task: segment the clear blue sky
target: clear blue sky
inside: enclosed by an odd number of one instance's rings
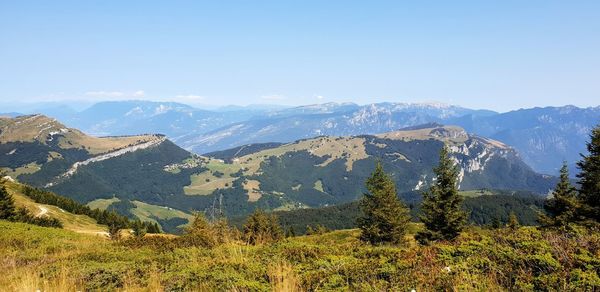
[[[503,111],[523,107],[572,104],[583,106],[600,106],[600,1],[323,1],[19,1],[0,1],[0,102],[35,101],[130,99],[173,100],[198,104],[304,104],[337,101],[364,103],[387,101],[437,101],[477,108],[488,108]]]

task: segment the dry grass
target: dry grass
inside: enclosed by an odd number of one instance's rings
[[[346,169],[351,172],[354,162],[368,157],[364,144],[366,139],[355,137],[319,137],[317,138],[303,140],[283,145],[276,148],[268,149],[244,156],[237,159],[233,164],[239,164],[243,168],[247,168],[246,174],[255,174],[259,169],[261,164],[265,157],[276,156],[280,156],[288,152],[301,151],[307,151],[316,156],[320,157],[331,156],[319,166],[325,166],[337,159],[346,159]]]
[[[248,201],[252,202],[256,202],[260,199],[262,195],[260,191],[260,182],[256,180],[245,180],[243,186],[246,191],[248,195]]]
[[[468,135],[463,128],[456,126],[442,126],[444,127],[429,128],[414,130],[402,130],[385,133],[377,135],[376,136],[380,138],[398,140],[409,140],[407,141],[416,140],[440,139],[446,142],[463,143],[468,139]],[[441,128],[445,130],[451,135],[447,137],[442,137],[436,134],[436,130]]]
[[[84,215],[78,215],[67,212],[56,206],[37,203],[20,192],[20,185],[12,182],[5,182],[4,184],[8,191],[12,196],[15,201],[16,206],[25,208],[33,214],[37,214],[46,213],[42,216],[48,216],[60,220],[64,229],[82,233],[106,236],[106,226],[98,224],[94,219]]]
[[[358,241],[359,230],[340,230],[319,235],[303,236],[285,239],[278,242],[253,246],[234,240],[226,241],[211,248],[196,246],[173,246],[173,237],[149,236],[133,245],[113,242],[64,230],[45,228],[19,223],[0,222],[0,254],[0,267],[4,272],[0,280],[0,291],[62,291],[91,290],[107,291],[382,291],[530,291],[597,291],[600,287],[600,279],[597,272],[600,268],[600,237],[597,232],[582,230],[575,234],[567,234],[524,227],[514,230],[509,229],[489,230],[472,227],[453,242],[439,242],[429,246],[419,246],[412,239],[404,246],[370,246]],[[415,232],[416,226],[411,225],[409,237]]]
[[[233,182],[236,178],[230,175],[237,172],[242,168],[238,165],[232,164],[228,164],[216,159],[208,159],[208,162],[204,166],[209,169],[201,173],[191,176],[191,185],[183,187],[186,195],[210,195],[214,190],[219,189],[231,188]],[[223,176],[218,177],[213,174],[216,172],[220,172]]]
[[[286,262],[278,262],[270,266],[268,272],[270,282],[272,291],[279,292],[296,292],[303,291],[300,286],[300,282],[294,270],[292,265]]]
[[[4,284],[8,291],[82,291],[83,286],[82,283],[75,280],[71,277],[70,272],[67,268],[64,267],[59,270],[57,275],[52,276],[44,275],[44,273],[32,268],[15,270],[9,274],[10,280],[4,283]]]
[[[142,143],[154,140],[159,138],[153,135],[145,135],[122,137],[103,137],[101,138],[89,136],[78,130],[68,128],[54,119],[41,115],[36,115],[32,116],[23,116],[12,119],[0,118],[0,141],[4,143],[9,142],[27,142],[38,141],[42,143],[47,143],[49,139],[55,139],[51,134],[59,134],[65,137],[59,139],[59,146],[64,149],[77,148],[84,148],[93,155],[109,152],[118,149],[124,148],[128,146]]]
[[[86,205],[93,209],[97,209],[104,210],[106,209],[112,204],[120,201],[120,199],[115,197],[114,198],[108,199],[97,199],[87,203]]]

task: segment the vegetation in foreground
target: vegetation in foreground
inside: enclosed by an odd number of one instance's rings
[[[60,229],[46,228],[20,223],[0,222],[0,267],[6,272],[0,279],[0,287],[16,291],[67,291],[100,289],[104,291],[117,290],[135,291],[186,290],[214,291],[219,290],[252,291],[351,290],[355,291],[392,290],[400,291],[414,289],[418,291],[449,290],[477,290],[486,291],[511,290],[590,291],[600,288],[600,234],[581,229],[572,234],[530,227],[490,230],[472,227],[452,241],[440,241],[427,246],[418,245],[411,237],[420,227],[412,224],[407,238],[410,242],[404,246],[373,246],[360,241],[358,230],[336,231],[318,235],[287,238],[273,243],[252,245],[236,240],[209,247],[183,244],[180,238],[157,235],[113,241]]]

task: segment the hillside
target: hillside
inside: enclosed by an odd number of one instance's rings
[[[523,109],[502,113],[483,110],[474,110],[442,104],[379,103],[361,106],[350,104],[326,104],[306,106],[282,110],[270,113],[259,118],[237,122],[203,134],[192,133],[179,137],[174,140],[178,145],[196,153],[206,153],[249,144],[272,142],[286,143],[319,135],[340,136],[371,134],[393,131],[401,128],[428,123],[435,123],[459,125],[469,132],[500,141],[516,149],[524,161],[536,171],[548,174],[555,174],[564,160],[573,165],[579,158],[578,154],[585,151],[583,146],[590,129],[600,121],[600,108],[580,108],[572,106]]]
[[[60,120],[70,127],[76,128],[93,135],[135,135],[141,133],[158,133],[163,134],[180,146],[198,154],[224,150],[249,144],[279,142],[286,143],[321,135],[344,136],[382,133],[427,123],[435,123],[459,125],[469,132],[500,141],[516,149],[526,163],[539,173],[555,174],[564,160],[573,165],[579,158],[579,154],[585,151],[583,146],[590,128],[600,122],[600,107],[581,108],[570,106],[521,109],[503,113],[486,110],[476,110],[439,103],[378,103],[362,105],[351,103],[326,103],[287,108],[262,106],[230,107],[209,110],[195,108],[181,103],[140,101],[112,101],[98,103],[81,111],[75,111],[66,106],[39,107],[38,111]]]
[[[196,167],[177,174],[164,171],[164,166],[192,158],[191,154],[177,147],[160,135],[150,135],[115,137],[95,137],[87,135],[76,129],[69,128],[54,119],[39,115],[0,119],[0,167],[8,175],[22,182],[38,187],[43,187],[84,203],[104,198],[111,198],[115,195],[126,199],[135,197],[136,193],[143,192],[139,199],[150,203],[154,202],[163,203],[165,199],[157,198],[157,195],[168,195],[179,192],[183,194],[183,186],[189,183],[190,173],[201,168]],[[165,216],[163,212],[156,212],[156,218],[147,212],[137,212],[138,216],[125,212],[130,208],[119,208],[118,204],[113,207],[125,215],[162,223],[165,227],[173,225],[172,229],[186,223],[189,216]],[[158,210],[159,205],[152,208],[143,204],[142,209]],[[69,187],[64,187],[64,182],[68,182]],[[158,180],[164,183],[157,184]],[[130,203],[127,199],[124,204]]]
[[[575,237],[525,226],[516,230],[505,228],[490,230],[474,228],[465,231],[454,242],[437,242],[430,246],[417,246],[411,236],[421,227],[415,225],[411,226],[407,246],[370,246],[358,240],[358,230],[345,230],[316,235],[287,238],[275,243],[252,246],[236,240],[212,248],[176,245],[176,239],[146,236],[144,240],[129,240],[113,242],[96,237],[53,228],[45,228],[0,220],[0,268],[5,271],[0,279],[0,286],[10,291],[78,291],[99,290],[132,291],[330,291],[401,291],[413,289],[419,291],[596,291],[600,285],[598,274],[600,253],[598,233],[583,230]]]
[[[88,136],[77,130],[65,127],[53,119],[42,116],[30,116],[2,120],[2,131],[0,135],[0,165],[7,170],[9,175],[24,183],[45,188],[83,203],[110,209],[130,217],[159,223],[165,231],[175,232],[189,221],[190,214],[195,211],[206,211],[214,215],[240,216],[259,208],[270,210],[285,210],[334,205],[353,201],[361,197],[364,190],[364,181],[378,160],[382,162],[386,171],[391,173],[401,193],[423,190],[432,179],[432,168],[437,164],[438,152],[444,143],[450,147],[454,157],[461,167],[460,186],[462,190],[489,189],[524,190],[544,194],[555,185],[553,178],[537,174],[522,162],[514,150],[500,142],[469,134],[459,127],[430,124],[372,136],[329,137],[323,136],[281,145],[276,143],[251,145],[212,154],[207,157],[194,155],[178,147],[163,136],[153,135],[99,138]]]
[[[7,190],[14,200],[17,207],[23,207],[36,216],[45,216],[57,219],[62,223],[64,229],[75,232],[80,233],[96,235],[107,236],[107,226],[99,224],[94,219],[84,215],[79,215],[71,213],[53,205],[36,203],[33,199],[25,195],[22,190],[23,189],[23,185],[13,182],[7,181],[3,183]]]
[[[585,144],[591,129],[600,122],[600,107],[580,108],[573,106],[566,106],[562,107],[550,107],[523,109],[491,116],[481,117],[468,115],[449,122],[460,125],[469,131],[501,141],[517,149],[524,161],[535,169],[543,173],[556,173],[563,161],[567,161],[571,166],[571,174],[578,173],[573,164],[580,159],[580,153],[586,153]]]

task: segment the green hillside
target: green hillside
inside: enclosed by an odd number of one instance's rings
[[[17,207],[24,207],[36,216],[46,216],[58,219],[62,224],[64,229],[80,233],[91,234],[105,236],[107,235],[107,226],[105,225],[98,224],[96,220],[85,215],[79,215],[71,213],[53,205],[37,203],[31,198],[23,194],[23,185],[11,182],[4,182],[3,184],[14,200]]]
[[[276,143],[252,145],[211,154],[215,157],[202,157],[191,154],[159,135],[98,138],[88,136],[74,129],[69,129],[52,119],[38,115],[2,120],[0,138],[0,167],[20,182],[46,189],[73,199],[80,203],[104,209],[114,210],[125,216],[157,222],[168,232],[177,232],[187,222],[191,213],[200,211],[232,217],[243,216],[258,208],[269,210],[290,210],[331,206],[356,201],[365,191],[363,183],[377,161],[381,161],[386,172],[391,173],[400,193],[417,192],[426,188],[433,178],[432,169],[436,164],[439,150],[445,144],[451,148],[453,157],[461,167],[460,190],[497,189],[530,191],[544,195],[553,187],[556,179],[535,173],[522,162],[514,150],[499,142],[469,134],[459,127],[434,125],[405,129],[373,136],[339,137],[318,137],[281,145]]]

